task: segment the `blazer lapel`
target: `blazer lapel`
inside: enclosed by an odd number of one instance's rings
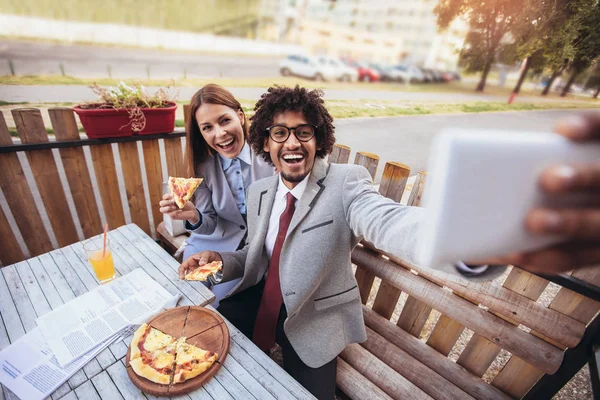
[[[321,159],[317,159],[314,164],[307,186],[301,198],[298,203],[288,230],[288,235],[299,225],[306,216],[326,186],[322,182],[327,174],[328,168],[328,164]]]

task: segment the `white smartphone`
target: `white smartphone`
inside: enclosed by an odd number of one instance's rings
[[[515,252],[534,250],[562,240],[559,236],[534,236],[526,232],[524,225],[526,215],[532,207],[581,207],[586,206],[583,196],[573,195],[549,198],[538,188],[538,177],[545,167],[562,163],[574,163],[600,161],[600,144],[577,144],[552,133],[448,129],[434,137],[430,154],[427,180],[423,196],[424,206],[428,211],[421,231],[419,257],[423,266],[433,267],[458,261],[480,260]]]

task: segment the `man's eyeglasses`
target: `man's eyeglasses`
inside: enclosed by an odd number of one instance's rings
[[[297,139],[301,142],[308,142],[314,137],[317,127],[313,125],[309,124],[301,124],[294,128],[290,128],[284,125],[274,125],[270,127],[266,128],[266,130],[269,134],[272,140],[278,143],[282,143],[286,142],[290,135],[292,131]]]

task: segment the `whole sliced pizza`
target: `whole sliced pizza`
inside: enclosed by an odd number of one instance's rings
[[[193,194],[203,180],[202,178],[191,178],[171,177],[170,175],[168,182],[169,188],[172,194],[177,205],[180,209],[184,207],[185,203],[190,200]]]
[[[134,372],[139,376],[159,384],[168,385],[176,383],[181,383],[198,376],[210,368],[219,356],[215,353],[186,343],[186,337],[175,338],[160,331],[144,323],[135,332],[130,346],[131,350],[129,364]]]

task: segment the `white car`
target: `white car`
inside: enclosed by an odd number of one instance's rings
[[[329,77],[331,80],[330,72],[323,69],[316,60],[311,57],[303,55],[291,55],[280,62],[280,73],[284,76],[289,76],[293,75],[315,80],[325,81]]]
[[[323,69],[326,76],[329,76],[336,80],[348,82],[354,82],[358,80],[358,71],[354,68],[349,67],[340,60],[332,57],[320,56],[318,60],[320,67]]]
[[[396,65],[390,69],[391,72],[396,79],[401,82],[419,83],[424,81],[424,76],[422,72],[415,66]]]

